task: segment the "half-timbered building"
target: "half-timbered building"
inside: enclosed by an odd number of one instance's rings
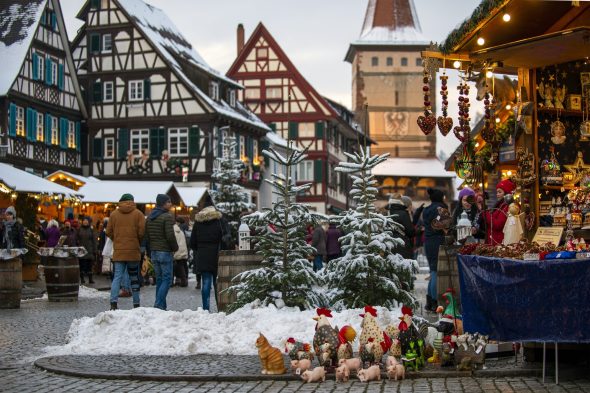
[[[9,0],[0,2],[0,57],[2,61],[0,76],[0,159],[39,175],[45,175],[56,170],[65,170],[75,173],[82,172],[83,135],[82,122],[86,115],[81,93],[76,77],[63,17],[58,0]]]
[[[303,77],[262,23],[260,23],[245,43],[243,25],[238,25],[238,56],[228,71],[227,76],[241,83],[245,89],[238,92],[238,99],[270,126],[283,138],[295,141],[295,147],[302,149],[309,147],[307,160],[301,162],[297,170],[297,181],[301,183],[312,182],[312,188],[304,195],[298,196],[298,201],[305,202],[318,212],[325,213],[334,213],[347,208],[351,201],[347,198],[348,180],[345,175],[334,170],[339,161],[348,161],[343,152],[350,152],[358,148],[360,142],[364,144],[362,132],[354,122],[352,113],[344,107],[321,96]]]
[[[183,180],[193,183],[208,183],[216,158],[221,156],[220,142],[224,131],[236,135],[240,146],[241,157],[249,168],[244,174],[244,184],[252,190],[257,190],[260,179],[259,151],[261,138],[270,130],[260,119],[237,100],[242,86],[211,68],[184,37],[163,11],[140,0],[91,0],[85,2],[77,17],[85,22],[73,43],[73,57],[86,98],[89,115],[88,125],[90,137],[90,175],[105,179]]]

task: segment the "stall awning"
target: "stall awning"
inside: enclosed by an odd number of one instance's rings
[[[444,163],[437,158],[422,159],[414,158],[388,158],[387,160],[379,164],[372,170],[372,174],[378,176],[392,176],[415,177],[446,178],[452,178],[456,176],[454,172],[449,172],[445,170]]]
[[[190,187],[176,186],[176,191],[177,189],[179,195],[185,206],[190,206],[194,207],[198,205],[201,199],[207,191],[207,187]]]
[[[24,192],[38,194],[60,194],[69,197],[79,196],[85,193],[81,191],[78,192],[47,180],[43,178],[22,170],[16,168],[6,163],[0,163],[0,181],[13,190],[17,192]]]
[[[83,202],[106,203],[117,203],[122,195],[126,193],[133,194],[135,202],[140,204],[155,203],[157,194],[167,194],[174,186],[172,181],[118,181],[100,180],[102,181],[88,182],[78,190],[84,195]]]

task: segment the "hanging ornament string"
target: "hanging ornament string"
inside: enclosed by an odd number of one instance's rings
[[[445,60],[443,58],[443,72],[440,77],[441,85],[441,89],[440,94],[442,98],[442,116],[438,116],[437,122],[438,128],[442,135],[445,136],[449,133],[452,128],[453,124],[452,118],[448,117],[448,85],[447,87],[448,80],[448,76],[446,75]]]
[[[422,132],[426,135],[429,135],[433,131],[436,126],[436,118],[432,112],[432,109],[430,99],[430,73],[428,69],[426,61],[423,58],[423,87],[422,89],[424,97],[424,115],[418,116],[417,123]]]
[[[495,142],[495,114],[494,83],[494,79],[492,76],[492,93],[490,94],[489,90],[489,86],[486,81],[486,90],[484,96],[484,126],[481,133],[483,140],[487,143],[491,144]]]
[[[464,143],[469,140],[471,130],[469,124],[470,120],[469,113],[469,109],[470,105],[469,100],[469,86],[467,83],[465,75],[463,75],[459,84],[457,88],[459,90],[458,105],[459,110],[458,117],[458,121],[459,125],[454,127],[453,131],[455,135],[460,141]]]

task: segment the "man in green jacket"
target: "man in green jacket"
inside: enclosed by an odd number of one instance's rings
[[[169,211],[172,204],[169,196],[164,194],[158,194],[156,198],[156,207],[150,214],[146,221],[145,235],[146,241],[146,247],[152,262],[156,276],[156,294],[154,307],[164,310],[167,309],[166,299],[168,291],[172,283],[173,275],[173,254],[178,248],[173,226],[175,221]]]

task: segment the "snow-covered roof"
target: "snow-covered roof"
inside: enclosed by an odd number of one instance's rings
[[[185,73],[179,60],[181,59],[184,63],[195,67],[217,79],[241,89],[241,85],[210,67],[191,45],[163,11],[140,0],[118,0],[118,2],[131,18],[135,20],[139,29],[144,33],[146,37],[155,47],[173,69],[179,78],[203,101],[216,112],[222,115],[245,122],[260,128],[268,130],[268,126],[249,110],[238,104],[235,109],[222,100],[216,102],[195,85]]]
[[[197,206],[204,195],[208,189],[207,187],[199,187],[191,186],[187,187],[185,186],[175,185],[176,189],[185,206]]]
[[[26,192],[44,194],[60,194],[68,197],[85,194],[81,191],[75,191],[66,187],[54,183],[43,178],[17,168],[5,163],[0,163],[0,181],[13,190],[19,192]]]
[[[446,171],[443,162],[437,158],[388,158],[387,160],[379,164],[372,170],[372,174],[378,176],[400,176],[421,177],[444,178],[452,178],[456,176],[455,172]]]
[[[88,177],[82,176],[83,175],[74,174],[70,172],[62,170],[58,170],[46,176],[46,179],[51,179],[57,176],[62,175],[66,176],[83,183],[93,182],[100,181],[100,179],[98,179],[92,176]]]
[[[376,44],[417,45],[428,44],[428,42],[422,33],[418,17],[412,0],[369,0],[363,25],[359,39],[353,44]]]
[[[271,131],[266,133],[265,137],[271,145],[273,145],[284,148],[288,148],[288,141],[283,138],[275,132]]]
[[[141,204],[150,203],[155,203],[157,194],[167,194],[174,186],[172,181],[125,181],[102,180],[98,181],[85,183],[78,191],[85,196],[81,199],[85,202],[110,203],[114,203],[118,202],[122,194],[127,193],[131,193],[134,197],[134,201]]]
[[[46,4],[48,0],[30,0],[26,1],[12,0],[0,1],[0,58],[3,59],[1,67],[0,78],[0,96],[6,95],[10,89],[19,73],[33,38]]]

